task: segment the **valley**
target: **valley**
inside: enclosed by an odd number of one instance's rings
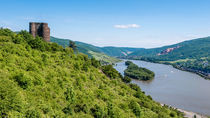
[[[1,17],[0,18],[0,118],[210,118],[210,21],[210,0],[117,0],[65,0],[61,1],[57,0],[2,0],[0,10]]]
[[[109,64],[109,63],[113,64],[120,61],[119,59],[129,59],[142,60],[151,62],[169,64],[179,69],[196,73],[207,79],[210,79],[210,56],[209,52],[210,48],[210,37],[204,37],[206,38],[202,38],[185,41],[177,44],[166,46],[165,46],[158,48],[153,48],[149,49],[141,48],[119,47],[100,47],[85,43],[75,41],[75,42],[78,47],[78,51],[88,55],[91,57],[97,58],[99,60],[104,64]],[[63,46],[68,46],[69,44],[69,40],[65,39],[61,39],[53,37],[51,37],[51,41],[59,44]]]

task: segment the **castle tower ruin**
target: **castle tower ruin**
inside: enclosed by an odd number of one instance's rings
[[[29,25],[29,31],[33,36],[34,37],[38,36],[42,37],[45,41],[50,42],[50,28],[49,28],[47,23],[42,23],[34,22],[30,22]]]

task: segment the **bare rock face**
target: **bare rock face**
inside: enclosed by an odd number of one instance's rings
[[[45,41],[50,42],[50,28],[49,28],[47,23],[42,23],[34,22],[30,22],[29,25],[29,31],[33,36],[34,37],[38,36],[42,37]]]
[[[164,50],[157,54],[158,56],[161,55],[165,55],[171,52],[176,49],[180,48],[182,46],[175,46],[177,47],[168,48]]]

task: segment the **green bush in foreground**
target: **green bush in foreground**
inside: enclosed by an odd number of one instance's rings
[[[131,84],[126,84],[122,82],[121,77],[117,71],[110,66],[105,67],[101,67],[97,61],[93,59],[89,59],[86,55],[80,54],[74,55],[72,48],[64,48],[54,43],[50,43],[44,42],[40,37],[33,38],[27,31],[22,31],[17,34],[7,29],[0,29],[0,106],[0,117],[24,117],[28,118],[57,117],[89,118],[93,117],[100,118],[130,118],[134,117],[147,118],[154,118],[183,117],[183,114],[174,109],[164,106],[163,107],[158,103],[152,100],[143,93],[137,85]]]

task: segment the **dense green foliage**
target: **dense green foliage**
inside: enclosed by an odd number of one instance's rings
[[[127,76],[124,76],[122,79],[122,81],[126,83],[130,83],[131,82],[131,78]]]
[[[17,34],[7,29],[0,29],[0,106],[0,117],[22,117],[32,118],[47,117],[60,117],[89,118],[93,117],[98,118],[130,118],[134,117],[149,118],[154,118],[183,117],[181,113],[174,109],[166,106],[162,106],[143,93],[137,85],[131,84],[126,84],[122,82],[118,73],[111,73],[111,76],[107,77],[100,69],[101,68],[98,62],[94,59],[89,59],[85,54],[75,54],[71,48],[64,48],[54,43],[50,43],[44,42],[40,37],[33,38],[27,31],[22,31]],[[109,66],[108,70],[113,68]]]
[[[77,48],[76,44],[74,43],[76,42],[70,41],[69,42],[69,47],[73,49],[75,51]]]
[[[153,74],[155,73],[145,68],[139,67],[137,65],[130,61],[126,61],[125,63],[127,66],[127,70],[126,68],[124,72],[125,76],[127,76],[133,79],[144,80],[144,81],[153,79],[155,74]]]
[[[170,61],[165,61],[169,63],[175,64],[175,66],[183,67],[185,68],[189,68],[194,70],[198,70],[206,73],[210,73],[210,57],[206,58],[194,59],[183,61],[184,60]]]
[[[119,78],[121,77],[119,72],[115,69],[114,69],[112,65],[104,65],[106,66],[102,66],[102,72],[106,75],[112,79]]]

